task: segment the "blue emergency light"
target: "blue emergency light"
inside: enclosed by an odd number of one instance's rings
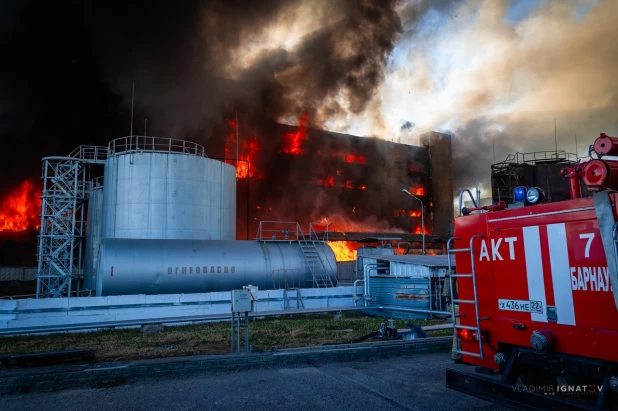
[[[514,188],[514,197],[513,195],[514,200],[513,201],[517,203],[518,202],[522,202],[526,201],[527,191],[526,187],[522,186]]]

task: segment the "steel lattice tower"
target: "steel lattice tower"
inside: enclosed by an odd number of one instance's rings
[[[87,179],[87,164],[103,164],[107,156],[107,147],[81,146],[66,157],[43,157],[43,169],[42,176],[43,182],[42,207],[38,249],[37,298],[71,296],[72,279],[83,274],[83,261],[82,251],[86,225],[84,219],[85,204],[89,194],[89,183]]]

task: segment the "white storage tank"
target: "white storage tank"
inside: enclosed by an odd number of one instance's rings
[[[105,164],[105,175],[102,238],[150,239],[234,240],[236,232],[236,170],[232,165],[205,157],[204,148],[196,143],[166,138],[133,136],[121,138],[111,141],[108,148],[108,157]]]
[[[92,188],[89,195],[87,215],[86,236],[86,247],[84,267],[84,277],[83,288],[86,290],[94,290],[96,287],[96,275],[99,258],[99,252],[101,240],[102,226],[103,194],[103,188],[102,181],[100,178],[92,181]]]

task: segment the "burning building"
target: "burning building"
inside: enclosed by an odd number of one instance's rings
[[[423,218],[429,248],[440,250],[451,232],[453,188],[451,170],[451,141],[449,135],[433,132],[421,136],[421,146],[404,145],[375,138],[366,138],[308,128],[308,116],[301,116],[298,126],[271,123],[255,128],[239,125],[234,121],[229,120],[223,160],[237,166],[237,239],[252,239],[258,230],[260,221],[296,221],[306,227],[310,223],[318,223],[321,229],[330,231],[330,239],[354,241],[379,234],[397,238],[412,243],[412,248],[421,248]],[[339,257],[352,260],[354,244],[333,245],[340,249]],[[402,193],[402,189],[406,189],[422,201],[422,209],[421,203]]]
[[[89,290],[101,290],[100,278],[105,262],[105,289],[112,290],[110,281],[120,281],[118,253],[135,246],[150,253],[147,261],[170,252],[152,254],[152,249],[169,250],[183,246],[213,250],[217,247],[229,247],[222,252],[242,260],[243,248],[251,249],[255,260],[266,264],[263,271],[255,264],[243,264],[261,272],[246,274],[234,265],[208,265],[209,273],[229,270],[244,282],[250,274],[253,283],[268,285],[273,264],[301,266],[305,285],[327,286],[336,272],[335,261],[352,261],[361,239],[387,236],[404,245],[405,252],[420,252],[421,240],[425,238],[429,253],[440,253],[451,232],[452,207],[451,144],[449,135],[431,132],[422,136],[420,147],[311,129],[304,115],[297,127],[270,122],[259,127],[239,127],[238,121],[229,121],[225,138],[207,148],[187,141],[136,136],[113,140],[107,147],[81,146],[66,157],[43,158],[43,205],[38,198],[27,204],[27,210],[42,209],[38,248],[39,262],[37,295],[59,296],[73,289],[72,280]],[[282,231],[260,231],[264,222],[291,222],[310,231],[295,236],[296,246],[273,245],[265,242],[288,240]],[[166,265],[165,273],[205,272],[207,265],[190,267]],[[113,293],[123,293],[128,285],[139,291],[145,287],[134,279],[129,283],[118,283]],[[329,243],[330,247],[305,243],[313,234]],[[314,262],[310,248],[323,257],[318,267],[308,268]],[[104,179],[94,178],[96,165],[104,165]],[[162,289],[146,286],[148,294],[170,291],[164,284]],[[22,223],[23,213],[14,213],[10,224]],[[219,182],[216,176],[221,165],[226,167],[225,178]],[[196,285],[187,285],[178,292],[190,292]],[[263,247],[249,244],[258,237]],[[216,287],[226,287],[231,284],[215,283]],[[143,274],[147,283],[151,269]],[[279,262],[272,256],[280,254],[283,259]],[[33,191],[30,183],[22,191]],[[407,189],[415,198],[401,193]],[[161,285],[162,277],[152,283]]]

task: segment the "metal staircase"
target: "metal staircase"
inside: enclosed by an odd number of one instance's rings
[[[90,187],[87,178],[88,165],[104,164],[107,154],[107,147],[89,146],[81,146],[65,157],[43,157],[43,183],[41,220],[38,249],[37,289],[36,298],[71,296],[73,281],[83,274],[82,246],[85,235],[84,206],[89,194]]]
[[[320,244],[324,242],[319,237],[314,229],[312,223],[309,226],[309,237],[306,237],[299,228],[300,234],[298,242],[304,257],[305,262],[311,271],[315,287],[320,288],[335,287],[330,276],[329,276],[323,261],[317,249],[316,244]]]
[[[484,235],[473,235],[470,239],[470,248],[451,248],[452,240],[461,240],[461,237],[453,237],[448,240],[447,245],[449,272],[449,283],[452,301],[451,302],[451,308],[454,330],[453,336],[457,354],[472,356],[484,359],[483,350],[483,342],[481,336],[481,322],[489,319],[491,317],[480,317],[479,312],[476,277],[475,258],[473,248],[473,243],[475,239],[484,237]],[[476,332],[477,339],[479,344],[479,352],[462,351],[457,344],[457,330],[467,330]],[[474,300],[455,299],[453,279],[471,279],[472,281]],[[457,253],[469,253],[471,264],[471,273],[453,273],[453,268],[451,262],[451,256]],[[476,326],[459,325],[456,319],[467,316],[461,313],[461,308],[458,315],[455,310],[455,304],[464,304],[473,305],[476,319]]]
[[[332,272],[336,272],[336,267],[333,267],[331,263],[328,259],[323,259],[318,250],[318,245],[324,244],[327,240],[327,232],[322,239],[314,228],[313,223],[309,223],[309,235],[305,235],[297,222],[265,221],[260,221],[256,237],[256,241],[270,242],[279,242],[298,243],[302,253],[304,262],[311,273],[312,277],[312,282],[316,288],[320,288],[335,287],[335,286],[327,268]],[[288,269],[273,271],[273,286],[276,287],[276,283],[281,280],[277,271],[284,271],[283,278],[286,278]],[[291,286],[289,289],[296,288]]]

